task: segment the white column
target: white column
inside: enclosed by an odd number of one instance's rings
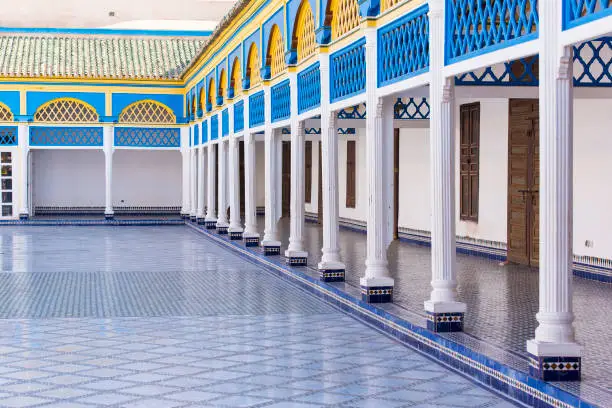
[[[21,176],[19,189],[20,191],[20,201],[19,218],[25,219],[29,218],[30,213],[29,208],[29,154],[30,150],[29,145],[29,125],[21,123],[18,126],[18,142],[20,153],[19,159]]]
[[[336,113],[331,111],[329,107],[330,84],[329,75],[329,53],[320,53],[321,102],[321,138],[322,182],[323,228],[323,244],[321,261],[318,265],[322,280],[344,280],[345,265],[340,258],[338,238],[339,230],[339,207],[338,176],[338,133],[336,123]]]
[[[214,145],[212,141],[209,141],[207,145],[208,153],[208,169],[207,173],[208,177],[207,186],[208,190],[207,199],[207,211],[205,221],[208,227],[215,227],[217,219],[216,210],[215,183],[215,167],[216,157]],[[210,130],[209,133],[210,136]]]
[[[182,158],[182,202],[181,215],[184,217],[188,217],[190,210],[190,190],[189,192],[190,184],[190,176],[189,172],[190,168],[190,160],[189,143],[190,127],[182,127],[180,130],[180,150]]]
[[[204,219],[205,215],[204,211],[205,205],[205,192],[204,188],[206,183],[205,182],[205,157],[204,146],[200,145],[197,149],[198,162],[197,171],[198,169],[197,184],[197,207],[196,216],[199,221]],[[195,126],[201,126],[200,124]]]
[[[109,219],[114,217],[112,194],[113,160],[114,146],[113,148],[114,140],[114,126],[109,124],[110,125],[104,125],[103,130],[103,148],[105,156],[105,218]]]
[[[393,103],[376,97],[377,79],[377,32],[375,28],[367,28],[365,33],[366,39],[366,63],[368,67],[366,75],[366,104],[367,108],[366,123],[366,170],[368,178],[367,254],[365,276],[360,281],[363,300],[374,303],[388,302],[392,301],[394,280],[389,275],[387,255],[388,246],[391,242],[390,225],[390,217],[392,213],[393,151]]]
[[[455,154],[454,99],[453,78],[445,78],[442,73],[444,62],[444,0],[432,0],[430,4],[430,70],[431,74],[430,93],[431,195],[432,213],[431,217],[432,291],[429,300],[425,301],[424,306],[430,317],[428,322],[431,329],[444,330],[443,326],[435,326],[438,316],[459,316],[453,331],[461,330],[462,315],[466,309],[465,304],[457,301],[456,290],[455,215]]]
[[[228,108],[229,112],[229,125],[230,129],[229,140],[229,189],[230,211],[230,224],[228,230],[231,239],[242,239],[241,213],[240,200],[240,178],[239,169],[240,165],[239,160],[239,141],[234,132],[234,106],[233,104]]]
[[[306,259],[308,254],[304,249],[303,242],[305,193],[304,172],[305,139],[304,126],[303,121],[292,121],[291,132],[291,186],[290,209],[290,235],[288,248],[285,253],[285,256],[290,259],[290,263],[295,264],[306,264]]]
[[[539,188],[540,222],[539,303],[539,310],[536,316],[539,324],[535,332],[535,338],[527,342],[527,350],[535,359],[538,370],[534,374],[547,381],[576,380],[580,378],[580,359],[582,348],[576,342],[572,323],[574,319],[572,300],[572,262],[573,254],[572,239],[573,217],[573,95],[572,48],[561,46],[560,39],[562,5],[556,0],[542,0],[539,5],[540,21],[540,82],[539,86],[540,110],[540,184]],[[546,357],[563,358],[563,362],[578,363],[578,367],[561,374],[557,371],[542,372],[541,365]]]
[[[279,137],[271,125],[271,101],[270,86],[264,86],[265,120],[265,128],[264,130],[265,144],[265,223],[264,236],[261,244],[264,248],[264,254],[279,254],[281,243],[278,236],[277,223],[280,216],[278,209],[279,196],[282,194],[278,187],[278,174],[279,160],[278,141]]]
[[[191,194],[190,199],[191,204],[190,209],[190,216],[192,219],[196,219],[197,207],[197,147],[192,146],[190,150],[190,166],[191,164],[190,173],[190,190]]]
[[[256,246],[259,240],[259,233],[257,232],[256,209],[256,181],[255,176],[256,170],[255,137],[247,127],[244,134],[244,150],[245,172],[245,227],[243,237],[246,243],[252,242]]]
[[[227,204],[227,166],[228,142],[225,140],[221,140],[218,144],[218,170],[219,174],[218,179],[219,186],[218,187],[218,205],[217,228],[222,229],[226,232],[229,225],[228,221],[227,212],[228,205]]]

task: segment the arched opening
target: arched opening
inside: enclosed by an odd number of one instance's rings
[[[209,82],[208,91],[208,98],[207,102],[211,107],[215,105],[216,99],[216,93],[215,82],[214,78],[211,78]]]
[[[169,107],[159,102],[152,100],[142,100],[129,105],[119,114],[119,123],[148,124],[172,124],[176,123],[176,117]],[[193,106],[195,106],[195,100],[194,98]]]
[[[48,102],[40,106],[34,114],[34,122],[50,122],[73,123],[85,123],[98,122],[99,118],[98,114],[92,106],[80,100],[73,98],[60,98]]]
[[[246,77],[249,78],[250,84],[250,88],[257,86],[261,82],[260,63],[260,54],[258,49],[255,43],[252,43],[249,49],[248,57],[247,62],[247,68]]]
[[[332,41],[351,31],[359,26],[361,19],[359,11],[359,6],[357,0],[329,0],[325,21],[325,25],[331,27]]]
[[[297,62],[299,63],[315,53],[316,47],[315,28],[313,15],[310,4],[308,0],[302,0],[302,2],[297,13],[294,27],[294,31],[292,41],[292,48],[296,50],[297,54]]]
[[[285,58],[285,53],[282,36],[281,32],[278,25],[274,25],[271,30],[268,45],[268,51],[266,59],[266,65],[270,67],[270,73],[271,77],[274,77],[286,69]]]
[[[233,93],[232,97],[237,97],[242,93],[241,75],[240,60],[236,57],[233,62],[232,66],[230,86],[230,89],[232,89]]]
[[[225,69],[222,69],[220,74],[219,77],[219,84],[218,91],[217,95],[220,97],[224,99],[226,95],[227,83],[227,78]]]

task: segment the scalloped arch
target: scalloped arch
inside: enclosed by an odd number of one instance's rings
[[[327,7],[327,11],[325,21],[325,25],[331,27],[331,32],[332,40],[336,39],[358,27],[361,21],[360,10],[359,5],[357,0],[328,0]]]
[[[172,124],[176,123],[176,117],[173,112],[168,106],[156,101],[147,99],[135,102],[125,107],[119,116],[119,122],[122,123],[147,124]],[[195,106],[195,97],[192,104]]]
[[[207,103],[209,103],[214,106],[214,105],[216,101],[216,93],[215,82],[214,78],[211,77],[209,81],[208,88],[208,94]]]
[[[10,108],[5,104],[1,102],[0,103],[0,122],[10,122],[14,120],[14,116]]]
[[[251,88],[258,85],[261,81],[260,62],[260,56],[259,51],[256,44],[252,43],[249,49],[248,57],[247,62],[247,71],[246,75],[250,80],[250,86]]]
[[[79,99],[73,98],[58,98],[49,101],[39,106],[34,115],[34,121],[39,122],[81,123],[99,122],[99,116],[93,106]]]
[[[242,91],[241,76],[241,66],[239,58],[235,57],[232,65],[231,72],[230,88],[233,90],[234,94],[233,96],[236,97],[240,95]]]
[[[294,32],[292,38],[292,48],[297,51],[297,61],[300,62],[312,55],[316,50],[315,24],[314,17],[309,0],[302,0],[296,15],[294,27]]]
[[[270,66],[270,75],[273,77],[281,73],[286,68],[285,59],[285,55],[282,34],[279,26],[275,24],[271,29],[268,46],[268,54],[266,60],[266,65]]]

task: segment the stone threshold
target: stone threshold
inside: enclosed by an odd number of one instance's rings
[[[281,256],[265,256],[260,248],[246,248],[241,242],[229,240],[205,229],[197,224],[186,222],[187,226],[206,236],[221,245],[230,248],[246,259],[258,264],[268,271],[298,286],[316,296],[375,327],[403,343],[448,366],[467,376],[468,378],[494,390],[506,397],[529,406],[564,408],[576,407],[587,408],[599,406],[586,400],[582,395],[586,388],[584,384],[574,383],[567,387],[565,383],[548,383],[530,376],[528,372],[528,360],[511,352],[502,351],[513,359],[524,359],[524,370],[500,362],[457,341],[456,336],[433,333],[426,328],[425,318],[412,313],[414,318],[401,317],[392,311],[395,305],[389,304],[374,305],[363,302],[358,289],[352,290],[345,284],[324,283],[318,279],[314,273],[309,274],[307,267],[290,267]],[[592,387],[587,387],[597,394],[596,398],[604,405],[607,396]],[[474,337],[471,343],[484,343]],[[563,388],[572,388],[578,391],[574,393]],[[492,349],[491,345],[485,344],[483,348]],[[494,350],[499,354],[500,349]]]

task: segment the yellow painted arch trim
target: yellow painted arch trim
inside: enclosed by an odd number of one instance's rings
[[[99,121],[100,116],[96,109],[90,104],[86,102],[81,99],[69,97],[59,97],[61,98],[56,98],[48,101],[39,106],[36,110],[33,116],[35,122],[37,121],[36,117],[40,112],[48,107],[53,104],[61,102],[74,102],[84,106],[85,108],[90,110],[95,113],[96,117],[96,121]],[[62,121],[62,123],[82,123],[82,121]]]
[[[9,121],[13,121],[14,119],[14,114],[8,105],[4,104],[5,103],[0,102],[0,110],[5,110],[8,112],[9,116],[10,117],[6,120],[3,120],[4,122]]]
[[[139,105],[150,104],[154,105],[162,109],[168,113],[174,122],[176,122],[176,116],[171,108],[164,104],[160,102],[150,99],[144,99],[132,103],[128,105],[123,109],[119,115],[118,120],[119,123],[145,123],[158,124],[161,122],[135,122],[122,120],[127,111],[132,108]],[[195,99],[194,101],[194,107],[195,105]]]

